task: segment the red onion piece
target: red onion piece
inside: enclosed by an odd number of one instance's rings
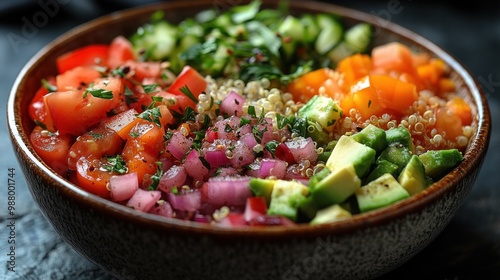
[[[122,175],[116,175],[111,177],[109,183],[110,190],[111,196],[114,201],[124,201],[131,198],[134,194],[138,188],[139,183],[138,182],[138,177],[136,172],[132,172],[134,173],[130,173]]]
[[[195,212],[201,208],[201,193],[196,190],[195,191],[184,193],[178,194],[168,193],[167,198],[172,208],[181,211]]]
[[[258,177],[262,178],[266,178],[270,176],[273,176],[277,178],[277,179],[281,179],[285,177],[286,172],[287,168],[287,163],[284,161],[279,159],[265,158],[263,159],[262,159],[259,171]]]
[[[290,151],[293,155],[296,162],[299,162],[303,160],[307,160],[312,163],[316,162],[318,156],[313,140],[309,137],[307,138],[295,138],[294,140],[285,142]]]
[[[163,201],[163,202],[156,204],[150,211],[150,213],[166,217],[170,218],[173,217],[173,210],[171,206],[167,201]]]
[[[159,191],[152,191],[144,190],[139,188],[135,192],[133,196],[129,199],[126,205],[127,206],[143,212],[149,212],[160,198],[161,196],[161,192]]]
[[[179,131],[175,131],[172,135],[170,140],[166,147],[166,151],[172,154],[175,158],[180,159],[182,159],[186,153],[187,153],[190,148],[192,144],[192,140],[191,140],[187,138]]]
[[[184,164],[183,164],[188,175],[196,179],[197,180],[202,181],[206,175],[208,175],[209,171],[208,169],[203,163],[200,158],[200,154],[197,150],[193,149],[189,153],[186,157]]]
[[[173,187],[179,187],[183,186],[185,182],[187,177],[187,173],[184,166],[174,165],[163,174],[158,184],[158,189],[164,192],[170,192]]]
[[[242,115],[243,111],[243,105],[245,101],[244,97],[240,95],[234,91],[231,91],[222,101],[220,108],[221,113],[232,116],[233,115],[240,117]]]
[[[216,207],[229,206],[245,206],[247,198],[252,196],[249,186],[250,176],[229,176],[223,177],[219,176],[215,177],[209,178],[208,182],[202,186],[201,190],[202,194],[202,200]]]

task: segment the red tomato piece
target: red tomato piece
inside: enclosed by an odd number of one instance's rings
[[[67,162],[69,169],[74,170],[76,169],[77,161],[82,157],[89,158],[100,158],[107,155],[114,155],[120,153],[124,142],[114,130],[104,127],[98,127],[78,137],[76,141],[71,145]]]
[[[68,169],[67,165],[68,151],[74,139],[70,136],[65,134],[53,133],[43,129],[39,126],[36,126],[32,131],[30,135],[30,141],[34,149],[44,162],[61,175],[65,175]]]
[[[45,105],[44,98],[42,98],[50,92],[42,85],[37,91],[34,96],[31,100],[28,108],[28,112],[31,119],[35,121],[43,123],[48,130],[53,132],[55,131],[52,119]],[[55,78],[50,78],[49,84],[54,85],[55,83]]]
[[[186,105],[195,108],[196,105],[194,101],[189,98],[183,93],[182,94],[181,88],[186,87],[186,85],[196,99],[199,95],[206,90],[207,84],[205,79],[198,71],[193,68],[189,66],[185,66],[181,72],[172,83],[167,90],[167,92],[172,94],[178,96],[177,101],[179,103],[182,99],[182,103],[186,102]],[[180,96],[187,98],[188,99],[180,98]]]
[[[135,60],[135,53],[133,47],[131,43],[128,39],[123,36],[116,36],[112,41],[109,46],[109,51],[107,63],[112,70],[122,65],[126,62],[130,60]]]
[[[77,66],[77,67],[71,69],[62,74],[56,75],[56,82],[57,90],[60,91],[77,90],[81,91],[86,89],[90,83],[99,78],[103,76],[99,71],[92,67]]]
[[[121,155],[125,161],[127,165],[129,173],[133,172],[137,172],[138,175],[139,185],[143,184],[145,174],[152,175],[156,173],[157,167],[156,160],[157,162],[157,153],[153,151],[147,146],[138,139],[134,138],[129,138],[126,142]]]
[[[108,77],[110,78],[100,78],[94,81],[92,89],[99,90],[110,91],[113,95],[111,99],[96,97],[89,93],[85,94],[81,91],[68,91],[54,92],[49,94],[44,97],[55,127],[62,133],[67,133],[77,136],[82,134],[88,129],[102,120],[107,117],[107,113],[121,102],[121,94],[123,91],[123,85],[120,78]]]
[[[107,160],[103,158],[100,159],[94,158],[89,159],[85,157],[81,157],[77,162],[76,167],[77,170],[76,175],[76,179],[78,186],[87,191],[91,193],[107,199],[111,199],[110,191],[107,187],[111,177],[115,174],[106,170],[101,167],[106,164],[107,164]]]
[[[85,46],[72,51],[66,53],[60,56],[56,60],[56,65],[59,73],[63,73],[69,70],[79,66],[90,66],[95,65],[102,66],[106,66],[108,59],[109,46],[102,44],[94,44]]]

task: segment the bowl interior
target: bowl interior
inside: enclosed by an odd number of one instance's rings
[[[133,219],[140,224],[165,229],[171,228],[186,229],[190,232],[237,234],[267,237],[293,231],[312,236],[324,232],[345,232],[386,222],[390,220],[424,208],[429,203],[438,199],[454,188],[463,177],[480,167],[489,143],[490,127],[490,116],[486,98],[477,82],[463,65],[447,52],[421,36],[397,25],[372,15],[345,8],[323,3],[294,1],[290,2],[291,13],[305,13],[329,12],[340,15],[348,26],[362,21],[371,23],[375,28],[375,39],[373,44],[377,45],[393,41],[399,41],[410,46],[415,50],[427,52],[445,61],[452,68],[452,76],[458,86],[458,93],[472,105],[477,128],[464,156],[464,161],[450,174],[421,193],[399,203],[379,210],[357,215],[348,220],[317,226],[302,225],[292,228],[274,227],[254,229],[250,228],[236,228],[231,229],[162,218],[149,214],[140,213],[85,192],[53,172],[35,153],[30,144],[29,135],[34,125],[28,116],[27,110],[30,100],[38,88],[42,78],[56,73],[55,58],[63,53],[87,44],[96,43],[109,43],[115,36],[132,34],[140,25],[149,21],[152,13],[157,10],[163,10],[170,21],[179,21],[186,17],[195,15],[197,11],[215,6],[213,1],[176,1],[168,3],[156,4],[111,14],[97,19],[73,29],[59,37],[37,53],[26,65],[19,74],[11,91],[8,106],[8,122],[13,142],[21,156],[22,160],[32,161],[41,173],[47,173],[54,188],[59,188],[63,194],[74,198],[83,204],[101,211],[106,211],[124,219]],[[263,3],[269,7],[277,7],[278,1]]]

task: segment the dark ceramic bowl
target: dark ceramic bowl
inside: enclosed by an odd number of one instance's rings
[[[389,207],[330,224],[314,226],[251,228],[224,228],[160,217],[135,211],[85,192],[56,174],[35,153],[27,137],[33,125],[28,116],[27,107],[42,78],[57,71],[54,62],[57,56],[83,45],[93,43],[108,43],[117,35],[132,34],[139,25],[148,21],[151,13],[159,9],[164,10],[170,20],[177,21],[216,4],[213,0],[172,2],[119,12],[95,20],[71,30],[46,46],[22,69],[10,94],[7,118],[13,145],[32,195],[43,213],[61,237],[82,255],[109,273],[121,279],[307,279],[369,279],[388,272],[410,259],[432,241],[447,225],[469,194],[482,165],[489,143],[491,121],[487,101],[478,84],[465,67],[451,55],[426,39],[392,23],[368,14],[327,4],[304,1],[290,3],[291,12],[331,12],[341,15],[350,25],[363,20],[375,26],[376,44],[399,40],[417,50],[426,51],[443,60],[451,67],[453,77],[459,86],[459,94],[472,105],[477,127],[460,165],[442,179],[417,195]]]

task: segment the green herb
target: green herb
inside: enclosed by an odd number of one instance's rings
[[[173,133],[170,129],[166,131],[164,136],[164,140],[167,141],[168,141],[172,138],[173,134]]]
[[[47,130],[47,128],[46,124],[38,120],[34,120],[34,121],[36,125],[41,127],[42,129]]]
[[[112,91],[101,88],[95,89],[93,83],[90,84],[90,85],[85,91],[83,95],[83,98],[86,98],[89,93],[93,96],[97,98],[107,99],[111,99],[113,98],[113,94]]]
[[[229,133],[233,131],[233,128],[228,124],[226,124],[224,130],[226,133]]]
[[[128,170],[128,169],[124,160],[120,155],[115,155],[117,156],[107,156],[107,164],[103,165],[102,167],[106,170],[110,172],[114,172],[120,174],[125,174]]]
[[[162,116],[161,113],[160,109],[157,107],[153,107],[155,108],[149,108],[138,115],[138,117],[149,121],[153,123],[154,123],[160,127],[161,127],[161,122],[160,120]]]
[[[196,104],[198,103],[198,100],[191,91],[186,84],[185,86],[184,86],[178,89],[182,92],[182,93],[190,99]]]
[[[158,88],[159,84],[148,84],[144,85],[145,84],[141,85],[144,90],[146,94],[150,94],[158,92],[157,90],[157,86]]]
[[[265,146],[266,151],[267,149],[274,157],[275,151],[276,149],[279,144],[279,142],[275,140],[273,140],[269,141]]]
[[[250,124],[251,122],[249,119],[242,117],[241,116],[239,125],[240,127],[245,125],[247,124]]]
[[[297,118],[296,119],[291,130],[292,133],[296,133],[299,136],[306,137],[307,129],[307,120],[304,118],[299,118],[301,117]]]
[[[133,138],[136,138],[140,136],[141,134],[138,132],[132,131],[128,134]]]
[[[148,186],[148,190],[156,190],[163,174],[163,163],[159,161],[157,163],[156,161],[157,169],[155,173],[156,174],[151,175],[150,179],[152,180],[151,184]]]
[[[89,134],[93,137],[94,140],[100,140],[104,137],[103,134],[99,133],[95,133],[93,132]]]
[[[42,79],[41,81],[44,88],[47,89],[48,92],[53,92],[57,91],[57,87],[49,83],[46,79]]]
[[[251,117],[255,118],[257,117],[256,114],[255,107],[251,105],[252,106],[248,106],[248,113]]]

